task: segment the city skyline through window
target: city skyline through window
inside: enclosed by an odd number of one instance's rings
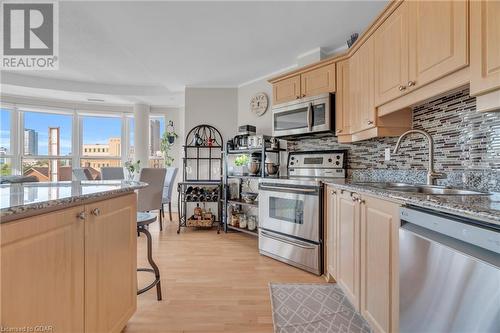
[[[59,155],[64,156],[72,155],[72,115],[60,114],[52,114],[36,112],[24,112],[24,155],[55,155],[53,154],[49,154],[49,128],[59,128]]]
[[[13,108],[2,108],[0,115],[0,161],[1,175],[19,174],[36,176],[40,181],[72,180],[72,168],[79,167],[88,168],[94,179],[100,179],[100,171],[102,167],[111,166],[122,166],[123,162],[134,158],[134,119],[128,115],[122,114],[105,116],[73,113],[68,111],[60,112],[52,110],[45,112],[41,109],[35,111]],[[161,137],[165,129],[165,116],[151,115],[148,130],[148,143],[149,163],[143,164],[142,167],[164,167],[162,155],[160,149]],[[18,120],[21,125],[18,130],[12,128]],[[75,121],[80,121],[80,126],[75,127]],[[122,131],[128,128],[128,134]],[[123,148],[124,139],[128,139]],[[72,145],[79,141],[79,146]],[[122,152],[127,152],[123,157]]]

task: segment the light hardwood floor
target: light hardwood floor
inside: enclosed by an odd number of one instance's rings
[[[268,286],[268,282],[316,282],[323,283],[323,279],[272,259],[258,254],[256,238],[239,233],[217,234],[215,230],[207,231],[201,230],[183,229],[180,235],[176,234],[176,215],[173,222],[165,221],[164,230],[160,233],[157,222],[150,228],[153,238],[153,255],[161,271],[163,301],[157,302],[155,289],[138,296],[137,311],[127,325],[123,332],[127,333],[138,332],[193,332],[204,333],[223,332],[244,333],[273,332],[272,317]],[[147,267],[145,236],[138,238],[138,267]],[[151,275],[141,272],[138,280],[139,286],[144,286]]]

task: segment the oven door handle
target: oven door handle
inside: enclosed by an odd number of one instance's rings
[[[285,191],[293,193],[302,194],[314,193],[317,192],[317,189],[299,189],[288,187],[276,186],[260,185],[259,189],[264,190],[271,190],[269,191],[276,190]]]
[[[308,128],[310,132],[312,130],[313,122],[313,113],[312,115],[313,110],[312,108],[313,104],[309,102],[307,112],[307,116]]]
[[[262,235],[271,239],[285,243],[290,245],[297,246],[304,249],[313,249],[317,248],[315,246],[307,245],[306,244],[302,242],[292,241],[288,239],[272,234],[269,233],[261,229],[260,231]]]

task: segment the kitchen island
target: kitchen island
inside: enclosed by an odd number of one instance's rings
[[[80,181],[75,182],[32,183],[1,185],[0,230],[1,258],[1,329],[33,331],[44,329],[54,332],[120,332],[136,309],[136,254],[136,195],[134,191],[148,185],[144,183],[119,181]]]

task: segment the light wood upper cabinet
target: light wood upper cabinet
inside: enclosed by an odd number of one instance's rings
[[[360,204],[353,200],[352,192],[344,191],[339,191],[337,205],[337,226],[338,234],[337,238],[338,242],[337,247],[337,282],[343,290],[346,296],[358,311],[360,306],[359,300],[360,294],[360,278],[359,274],[360,270]]]
[[[409,45],[410,51],[410,81],[406,83],[409,89],[417,88],[430,82],[434,81],[468,65],[468,1],[408,1],[410,22],[410,41]]]
[[[500,89],[500,1],[486,1],[471,1],[470,6],[470,31],[471,49],[470,53],[471,59],[471,82],[470,87],[471,95],[479,95],[496,90]],[[500,100],[497,104],[500,106]]]
[[[324,93],[331,92],[335,92],[336,84],[335,63],[327,65],[301,74],[301,97],[305,97],[317,95]]]
[[[0,326],[13,328],[18,327],[35,327],[39,325],[51,325],[55,332],[84,332],[84,221],[78,218],[78,214],[84,211],[82,206],[0,224],[1,242],[1,322]]]
[[[282,103],[291,101],[300,98],[301,92],[301,82],[300,75],[297,75],[290,78],[279,81],[273,84],[273,103],[274,105]]]
[[[137,290],[136,267],[137,254],[136,247],[137,234],[136,229],[136,204],[135,193],[125,196],[90,204],[86,208],[88,218],[86,222],[85,273],[85,287],[86,307],[85,326],[87,332],[120,332],[136,309]]]
[[[385,200],[363,195],[361,203],[361,252],[360,256],[361,262],[361,283],[360,294],[361,312],[375,332],[383,333],[398,332],[398,287],[397,283],[398,277],[398,234],[400,222],[399,217],[399,205]]]
[[[408,63],[409,59],[408,51],[409,31],[408,3],[404,2],[391,14],[377,30],[372,38],[374,39],[375,74],[375,102],[377,106],[398,97],[406,90],[406,84],[409,79],[409,67]]]
[[[372,128],[376,126],[376,110],[374,104],[374,46],[373,39],[369,39],[356,51],[350,59],[349,72],[349,105],[351,112],[351,132],[356,132]]]
[[[375,104],[379,106],[467,66],[469,62],[468,55],[468,1],[405,1],[381,24],[372,37],[375,41]]]
[[[335,101],[336,101],[335,117],[336,117],[335,123],[336,127],[336,134],[341,135],[350,134],[351,130],[351,117],[349,101],[349,60],[344,60],[337,63],[337,73],[336,73],[338,85],[336,91]]]
[[[273,103],[274,105],[291,101],[300,98],[318,95],[324,93],[331,92],[335,92],[336,88],[336,76],[335,63],[331,63],[320,67],[312,69],[285,79],[273,82]]]

